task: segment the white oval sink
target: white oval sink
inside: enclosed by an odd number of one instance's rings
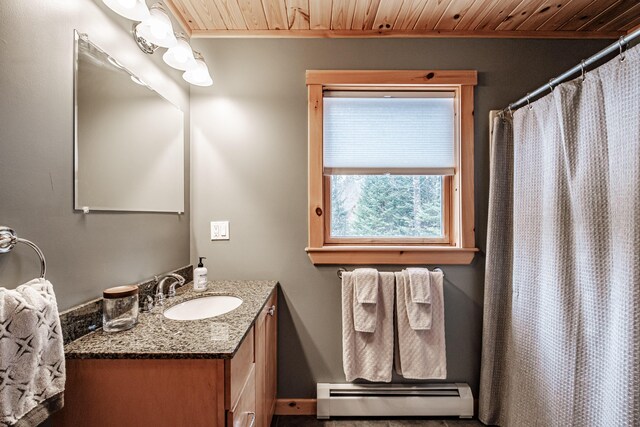
[[[169,308],[163,312],[164,316],[173,320],[196,320],[214,317],[227,313],[239,307],[243,303],[242,299],[233,296],[217,295],[191,299]]]

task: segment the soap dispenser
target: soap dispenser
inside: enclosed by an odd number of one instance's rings
[[[199,257],[199,262],[197,267],[194,271],[193,289],[197,292],[204,292],[207,288],[207,274],[208,270],[203,264],[203,259],[206,259],[206,257]]]

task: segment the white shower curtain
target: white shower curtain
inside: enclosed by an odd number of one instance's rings
[[[480,421],[505,426],[640,426],[640,45],[628,51],[623,62],[616,58],[581,78],[562,84],[545,97],[516,111],[513,118],[496,118],[492,143],[489,218],[480,396]]]

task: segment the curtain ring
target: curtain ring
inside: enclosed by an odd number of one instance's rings
[[[624,44],[624,38],[625,37],[621,36],[618,41],[619,47],[619,56],[620,56],[619,60],[620,62],[624,62],[626,58],[625,52],[623,48]]]
[[[513,115],[511,104],[509,104],[508,107],[509,116],[512,117]]]
[[[533,108],[530,103],[530,93],[527,93],[526,98],[527,106],[529,110],[532,110]]]
[[[551,78],[548,83],[548,86],[551,92],[553,93],[553,92],[555,88],[552,83],[554,79],[552,78]]]
[[[580,63],[581,71],[581,77],[582,81],[584,81],[586,77],[585,68],[585,60],[581,60],[581,65]]]

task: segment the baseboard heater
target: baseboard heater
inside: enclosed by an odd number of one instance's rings
[[[317,383],[317,419],[327,419],[333,416],[455,416],[462,418],[471,418],[473,414],[473,397],[469,386],[465,383],[443,384],[349,384]]]

